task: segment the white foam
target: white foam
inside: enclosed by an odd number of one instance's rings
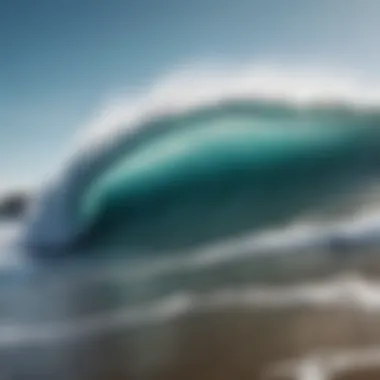
[[[380,346],[375,346],[368,348],[315,353],[306,357],[296,359],[275,365],[267,371],[266,375],[268,379],[275,378],[282,376],[296,380],[328,380],[333,379],[337,376],[346,374],[355,371],[376,369],[380,369]]]
[[[0,347],[5,347],[29,344],[39,345],[59,341],[69,341],[99,334],[122,328],[139,327],[173,320],[190,312],[203,311],[214,311],[236,307],[240,308],[262,308],[281,309],[307,306],[318,307],[341,307],[355,308],[364,312],[380,312],[380,284],[363,280],[362,278],[337,278],[327,282],[303,284],[294,286],[278,286],[235,288],[220,290],[202,294],[196,293],[180,293],[165,297],[146,304],[77,319],[33,324],[18,324],[0,323]]]
[[[111,136],[121,130],[129,129],[133,130],[140,127],[149,119],[154,119],[164,115],[183,113],[201,107],[213,106],[228,100],[245,100],[252,99],[280,101],[298,107],[309,105],[346,105],[354,109],[359,108],[378,107],[380,103],[380,84],[372,83],[364,83],[358,79],[353,74],[333,73],[326,70],[306,69],[291,69],[275,65],[246,64],[239,67],[233,67],[217,65],[200,66],[188,64],[156,81],[151,87],[146,88],[139,94],[126,93],[115,97],[107,104],[103,106],[102,116],[97,115],[95,120],[89,123],[81,133],[81,139],[86,144],[100,142],[106,136]]]

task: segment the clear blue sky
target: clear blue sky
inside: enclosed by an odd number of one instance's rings
[[[142,85],[179,64],[207,59],[224,61],[265,60],[276,63],[294,64],[319,62],[358,71],[368,76],[376,77],[380,60],[380,1],[375,0],[98,0],[0,0],[0,188],[37,181],[60,160],[74,133],[95,111],[107,96],[123,88]]]

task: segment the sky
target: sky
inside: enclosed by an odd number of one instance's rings
[[[57,167],[71,143],[74,136],[112,95],[122,91],[143,89],[162,75],[172,71],[178,66],[207,60],[213,62],[268,62],[290,66],[329,66],[339,73],[339,69],[352,70],[356,75],[377,80],[380,55],[378,40],[380,33],[380,2],[375,0],[94,0],[0,0],[0,190],[20,186],[33,186]]]

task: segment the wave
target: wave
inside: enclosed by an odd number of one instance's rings
[[[358,96],[359,90],[352,85],[342,86],[322,85],[320,79],[314,79],[314,85],[293,76],[273,78],[259,70],[254,74],[245,74],[236,78],[228,78],[218,75],[203,76],[197,85],[191,75],[179,77],[193,79],[169,81],[156,87],[142,99],[103,120],[103,129],[108,131],[89,138],[56,174],[55,181],[47,186],[32,210],[26,228],[25,241],[28,246],[65,247],[78,244],[82,247],[103,247],[118,246],[133,251],[176,251],[200,246],[251,232],[282,225],[296,218],[326,210],[351,194],[363,194],[379,173],[380,153],[379,115],[375,93],[366,92],[366,96]]]

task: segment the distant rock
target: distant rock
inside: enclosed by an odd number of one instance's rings
[[[14,193],[7,194],[0,197],[0,220],[7,219],[16,219],[24,215],[29,204],[30,198],[26,193],[18,192],[12,192]]]

